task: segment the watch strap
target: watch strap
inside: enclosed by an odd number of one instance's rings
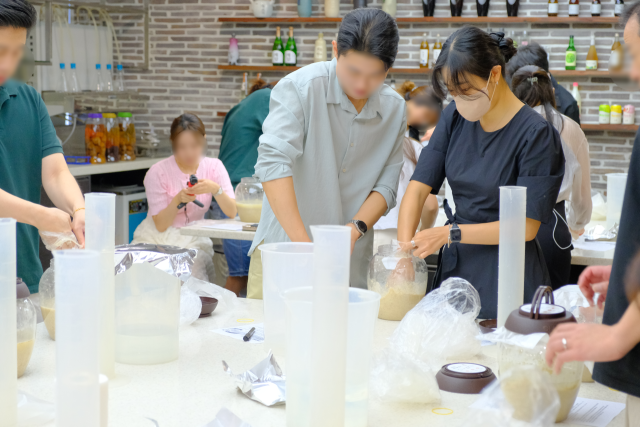
[[[348,222],[355,225],[356,230],[360,233],[360,237],[358,239],[358,240],[364,236],[367,230],[366,229],[366,223],[360,220],[351,220]],[[364,228],[363,230],[363,226],[364,224]]]

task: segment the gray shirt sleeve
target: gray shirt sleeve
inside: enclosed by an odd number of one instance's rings
[[[262,182],[270,181],[286,177],[292,176],[292,166],[295,159],[302,155],[305,124],[304,112],[299,92],[295,84],[290,80],[285,78],[280,81],[272,91],[269,107],[269,113],[263,124],[263,133],[260,137],[260,143],[258,149],[258,158],[255,168],[256,174]]]
[[[399,182],[399,178],[402,168],[404,160],[403,155],[403,148],[405,133],[407,128],[406,109],[405,110],[402,122],[394,144],[393,150],[380,174],[376,183],[372,191],[380,193],[385,199],[387,203],[387,209],[385,215],[396,206],[396,201]]]

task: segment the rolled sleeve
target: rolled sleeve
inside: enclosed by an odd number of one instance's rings
[[[530,133],[526,144],[518,160],[519,174],[517,181],[518,186],[527,187],[526,217],[546,224],[549,220],[558,197],[564,174],[564,158],[560,136],[554,127],[550,123],[546,122],[535,126]]]
[[[401,172],[404,163],[403,152],[403,147],[407,123],[405,112],[392,152],[378,178],[372,191],[380,193],[384,198],[387,204],[387,209],[385,215],[396,206],[400,172]]]
[[[50,155],[58,153],[63,153],[62,147],[57,137],[55,129],[53,125],[47,109],[40,95],[37,95],[38,103],[38,111],[40,122],[42,141],[42,159]]]
[[[260,143],[258,149],[258,158],[255,168],[256,174],[262,182],[270,181],[286,177],[292,176],[292,167],[294,160],[302,154],[304,137],[304,113],[298,89],[292,81],[285,78],[272,90],[269,108],[269,113],[263,124],[263,133],[260,137]]]
[[[445,171],[445,160],[450,138],[450,121],[449,119],[455,110],[455,103],[452,101],[442,114],[439,121],[427,146],[422,150],[415,170],[411,180],[420,182],[431,187],[431,194],[438,194],[446,176]]]

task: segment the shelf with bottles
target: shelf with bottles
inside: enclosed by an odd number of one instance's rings
[[[498,17],[482,16],[480,17],[400,17],[396,18],[396,22],[401,23],[413,23],[434,24],[459,23],[475,24],[480,23],[501,23],[505,24],[514,23],[533,23],[556,24],[617,24],[620,18],[616,16],[580,16],[576,17],[564,16],[553,17],[549,16],[531,17],[533,16],[515,17]],[[339,23],[343,18],[312,17],[310,18],[292,17],[278,17],[266,18],[244,17],[219,17],[218,22],[243,23]]]
[[[121,97],[128,97],[134,95],[138,95],[139,92],[132,90],[126,90],[122,91],[81,91],[73,92],[69,91],[65,92],[55,91],[63,96],[84,97],[106,97],[110,98]]]
[[[638,131],[639,127],[638,125],[610,124],[587,123],[583,123],[580,125],[583,131],[605,131],[628,132],[632,132],[634,133]]]
[[[262,66],[238,65],[218,65],[218,70],[253,72],[279,72],[281,71],[292,72],[301,68],[303,66],[270,66],[266,65]],[[389,73],[404,74],[430,74],[431,69],[425,68],[394,68],[389,68]]]

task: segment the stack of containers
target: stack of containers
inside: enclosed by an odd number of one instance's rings
[[[107,135],[106,130],[101,113],[91,113],[88,116],[85,126],[85,137],[86,155],[90,157],[91,164],[102,164],[106,163],[106,145]]]
[[[135,148],[136,144],[136,137],[135,128],[132,117],[132,113],[128,112],[118,112],[118,119],[120,134],[120,160],[127,161],[135,160],[136,158]]]

